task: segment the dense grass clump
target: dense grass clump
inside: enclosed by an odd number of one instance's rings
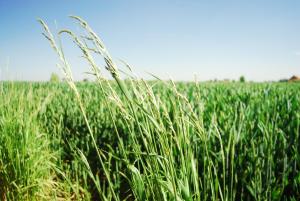
[[[36,90],[19,90],[19,85],[1,83],[0,100],[0,175],[0,198],[3,200],[30,200],[34,199],[38,200],[43,197],[45,198],[50,196],[53,185],[52,181],[53,173],[51,170],[54,168],[55,152],[50,150],[50,136],[41,129],[37,115],[48,103],[48,97],[38,96],[35,93],[42,95],[40,89]]]

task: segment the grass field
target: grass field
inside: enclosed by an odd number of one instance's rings
[[[74,200],[121,200],[126,198],[142,200],[298,200],[300,195],[300,154],[299,140],[300,118],[300,84],[270,84],[210,83],[178,83],[174,86],[169,83],[135,81],[127,84],[132,102],[128,102],[118,87],[116,83],[110,82],[103,86],[103,92],[96,83],[79,83],[77,86],[91,132],[89,130],[75,95],[67,84],[35,83],[1,83],[0,87],[0,167],[1,195],[2,199],[29,200],[69,199]],[[100,156],[95,149],[91,134],[95,140]]]
[[[100,39],[84,21],[77,17],[73,17],[84,30],[86,36],[79,36],[68,30],[61,30],[58,35],[67,34],[81,51],[97,81],[90,83],[77,83],[73,81],[71,69],[61,47],[44,22],[40,21],[45,31],[44,35],[57,54],[65,77],[65,82],[52,83],[8,82],[0,82],[0,200],[161,200],[165,201],[174,200],[186,201],[197,200],[217,201],[250,200],[300,200],[300,83],[294,83],[188,83],[156,80],[148,81],[133,77],[123,80],[119,77],[120,72]],[[95,55],[101,56],[113,79],[109,80],[103,77],[94,59]]]

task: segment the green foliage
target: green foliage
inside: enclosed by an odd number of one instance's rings
[[[40,125],[37,118],[37,115],[43,104],[45,104],[47,100],[41,96],[34,96],[32,90],[16,90],[13,85],[7,84],[0,91],[0,97],[1,101],[0,108],[0,191],[0,200],[37,200],[51,196],[51,192],[44,192],[45,188],[49,188],[48,190],[55,185],[55,181],[51,181],[52,173],[50,172],[54,169],[53,158],[55,157],[55,153],[49,150],[50,145],[49,136],[40,129]],[[41,93],[37,91],[34,91],[35,93]]]
[[[176,83],[175,88],[170,83],[154,82],[138,82],[134,85],[126,84],[133,101],[144,105],[131,105],[115,82],[102,83],[106,95],[100,90],[98,85],[91,83],[83,83],[77,85],[90,125],[98,146],[102,151],[105,163],[102,168],[98,159],[86,124],[78,103],[74,99],[74,94],[67,85],[16,83],[12,86],[8,83],[1,83],[0,120],[1,127],[0,167],[1,192],[10,200],[39,199],[46,196],[50,200],[74,198],[88,200],[99,200],[103,198],[113,200],[103,168],[107,169],[115,193],[119,201],[129,197],[141,200],[220,200],[221,198],[229,200],[282,200],[299,199],[299,187],[300,152],[299,145],[300,116],[299,93],[300,85],[280,83],[269,84],[205,83],[198,85],[194,83]]]
[[[120,78],[118,69],[101,40],[83,19],[75,16],[71,16],[83,30],[84,36],[74,33],[70,30],[63,29],[59,34],[67,34],[81,51],[95,77],[97,82],[76,84],[73,80],[72,74],[64,53],[45,23],[40,20],[45,32],[44,35],[56,53],[67,82],[61,85],[34,85],[36,89],[44,89],[44,93],[33,93],[41,98],[50,92],[56,95],[38,114],[38,120],[44,132],[51,136],[51,150],[58,150],[55,173],[60,188],[64,199],[107,200],[189,200],[299,200],[300,196],[299,188],[300,150],[299,146],[300,116],[299,93],[300,85],[275,84],[210,83],[206,84],[165,82],[161,81],[148,82],[130,77],[125,81]],[[105,65],[114,81],[104,79],[93,56],[104,57]],[[89,47],[85,40],[89,40]]]
[[[55,73],[52,73],[50,78],[50,82],[53,83],[58,83],[60,80],[59,76]]]
[[[244,76],[241,76],[239,79],[240,82],[242,83],[246,82],[246,80]]]

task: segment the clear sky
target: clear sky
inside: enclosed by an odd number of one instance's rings
[[[41,35],[42,30],[35,18],[41,18],[45,20],[53,31],[57,31],[55,21],[58,28],[70,28],[76,31],[77,27],[67,16],[71,14],[83,17],[101,37],[115,59],[122,59],[128,62],[140,76],[147,77],[145,72],[150,72],[165,79],[170,77],[176,80],[192,80],[196,74],[200,80],[219,79],[238,79],[239,75],[244,75],[246,79],[260,81],[287,78],[295,74],[300,76],[300,0],[294,0],[165,0],[79,0],[75,1],[67,0],[25,0],[0,0],[0,79],[43,80],[48,80],[52,72],[60,72],[56,66],[58,60],[47,42]],[[71,61],[75,78],[81,79],[87,76],[83,73],[90,69],[79,59],[80,52],[67,42],[65,50]]]

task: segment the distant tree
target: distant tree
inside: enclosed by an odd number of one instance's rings
[[[241,76],[239,79],[240,82],[242,83],[246,82],[246,80],[244,76]]]
[[[288,79],[280,79],[279,82],[288,82]]]
[[[84,82],[89,82],[88,78],[84,78],[83,81]]]
[[[59,76],[55,73],[52,73],[50,78],[50,82],[54,83],[58,83],[60,80]]]

